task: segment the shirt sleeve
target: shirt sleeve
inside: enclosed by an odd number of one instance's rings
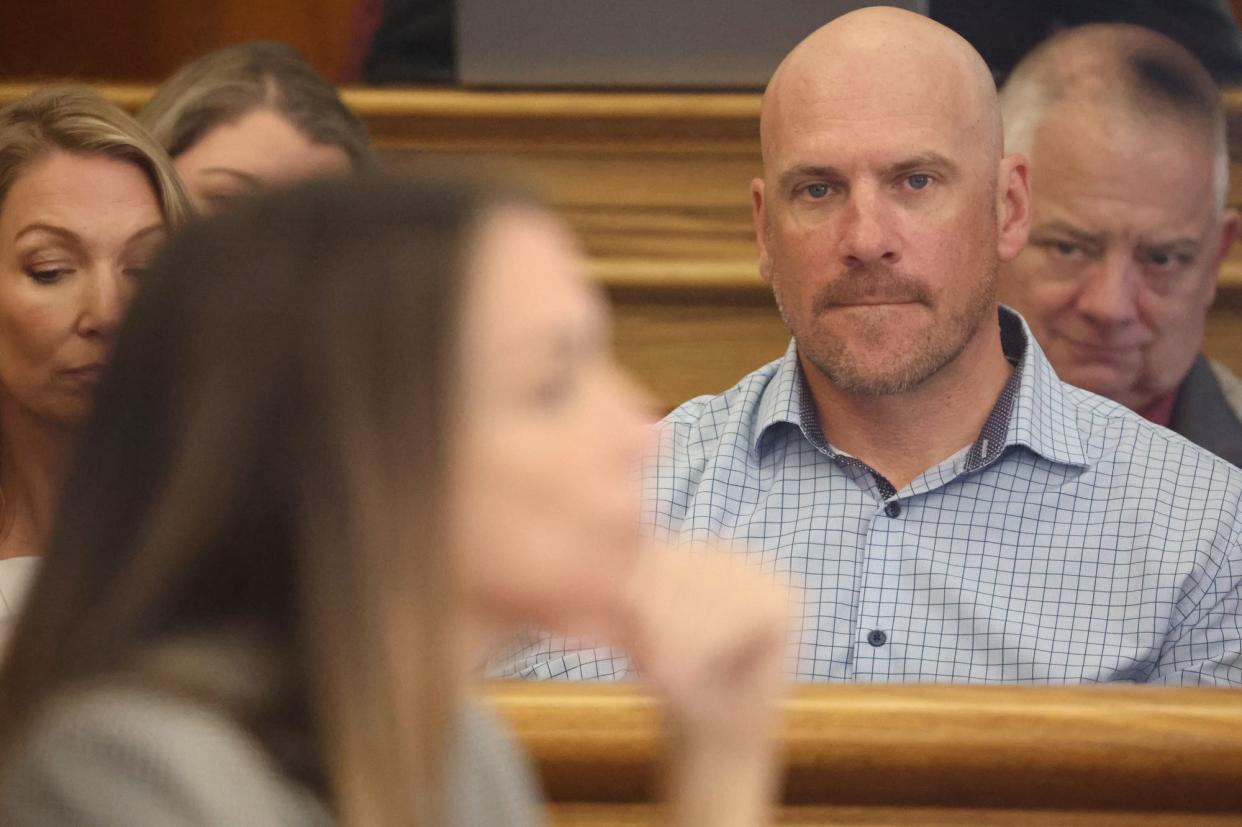
[[[651,537],[666,542],[676,542],[698,475],[691,454],[693,427],[692,422],[685,420],[684,405],[660,423],[655,429],[653,447],[644,461],[642,472],[643,516],[644,530]]]
[[[1152,675],[1151,682],[1178,685],[1242,687],[1242,535],[1242,523],[1236,523],[1226,543],[1195,572],[1177,609],[1179,617]]]
[[[619,648],[595,647],[581,639],[533,631],[522,636],[502,655],[489,664],[487,674],[489,678],[504,679],[590,681],[610,682],[635,678],[636,674],[627,655]]]

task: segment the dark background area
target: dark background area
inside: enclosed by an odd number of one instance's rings
[[[348,0],[199,0],[191,5],[180,0],[110,0],[106,5],[85,0],[20,0],[20,10],[8,14],[0,31],[0,81],[58,77],[155,83],[188,59],[226,44],[249,39],[270,38],[288,41],[328,78],[345,84],[365,78],[376,82],[443,83],[452,81],[451,0],[386,0]],[[1230,28],[1229,11],[1242,16],[1241,0],[932,0],[931,14],[970,39],[1001,75],[1031,46],[1059,26],[1094,20],[1131,20],[1163,31],[1194,50],[1225,85],[1242,85],[1242,56],[1239,52],[1236,26]],[[374,35],[376,48],[368,61],[368,48]]]

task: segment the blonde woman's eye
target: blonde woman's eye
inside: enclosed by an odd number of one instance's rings
[[[47,267],[34,267],[26,269],[26,273],[29,278],[37,283],[47,285],[54,284],[62,280],[69,272],[69,268]]]
[[[227,205],[239,197],[245,194],[245,191],[231,190],[226,191],[217,191],[204,193],[203,200],[213,207],[218,207]]]

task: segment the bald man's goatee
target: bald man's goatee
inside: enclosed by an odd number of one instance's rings
[[[827,299],[816,302],[815,311],[805,327],[791,317],[782,300],[779,273],[772,273],[773,294],[780,313],[796,342],[799,354],[840,391],[855,396],[883,396],[905,393],[921,386],[957,359],[984,324],[997,325],[996,273],[988,279],[987,285],[973,296],[971,302],[941,324],[935,325],[923,335],[914,335],[904,348],[896,343],[911,332],[897,329],[876,310],[874,318],[855,323],[856,335],[847,339],[834,329],[826,313],[844,306]],[[920,286],[908,293],[913,303],[932,307],[930,297]],[[845,295],[839,288],[832,293]],[[884,298],[900,298],[895,294]]]

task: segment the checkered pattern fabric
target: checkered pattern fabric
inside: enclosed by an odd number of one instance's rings
[[[1016,370],[976,442],[897,491],[861,461],[833,452],[816,420],[792,344],[784,357],[758,370],[721,395],[694,399],[675,410],[660,426],[659,449],[643,474],[653,532],[680,544],[725,542],[760,569],[781,574],[801,591],[803,605],[793,671],[806,681],[1074,683],[1125,681],[1242,686],[1242,516],[1242,471],[1104,398],[1061,383],[1017,313],[1001,308],[1002,343]],[[616,679],[632,674],[623,652],[578,648],[574,641],[535,636],[518,646],[499,673],[533,678]]]

